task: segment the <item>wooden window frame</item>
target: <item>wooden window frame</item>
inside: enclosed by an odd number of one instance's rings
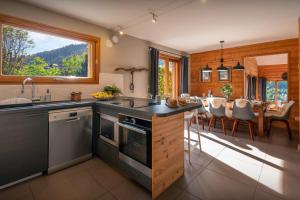
[[[168,78],[169,62],[173,62],[177,65],[175,66],[174,67],[176,68],[175,73],[172,74],[172,82],[175,82],[175,84],[172,84],[172,97],[173,97],[179,96],[180,90],[180,81],[181,63],[181,58],[165,54],[161,53],[160,52],[159,59],[164,60],[165,64],[165,70],[164,68],[165,77],[168,77],[163,80],[165,80],[164,85],[164,93],[165,95],[165,91],[168,91]]]
[[[41,84],[57,84],[61,83],[68,84],[99,84],[100,60],[100,46],[101,38],[92,36],[63,29],[42,24],[18,18],[0,14],[0,42],[1,46],[0,53],[0,67],[1,71],[0,76],[0,84],[19,84],[23,81],[26,76],[17,76],[11,75],[8,76],[2,75],[2,25],[8,25],[32,31],[43,33],[60,37],[64,37],[70,39],[80,40],[89,44],[89,64],[88,77],[74,77],[56,76],[50,77],[36,76],[32,77],[33,82]]]
[[[287,82],[288,87],[287,91],[288,89],[287,94],[287,98],[288,100],[286,101],[281,101],[281,103],[287,103],[289,101],[289,82],[286,80],[268,80],[266,81],[271,81],[275,83],[275,94],[274,99],[275,97],[274,101],[266,101],[270,103],[276,103],[277,105],[278,99],[278,82]]]

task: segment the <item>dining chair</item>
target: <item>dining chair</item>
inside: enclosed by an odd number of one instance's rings
[[[238,126],[241,121],[247,122],[249,129],[249,133],[252,140],[254,140],[255,131],[254,128],[254,121],[258,114],[254,113],[253,110],[251,103],[246,99],[236,99],[234,102],[232,113],[232,117],[234,120],[232,131],[232,136],[235,136],[238,129]]]
[[[226,125],[225,127],[226,113],[225,108],[226,104],[226,100],[225,98],[221,98],[217,97],[218,98],[210,98],[209,101],[209,110],[212,115],[211,119],[210,120],[208,129],[210,132],[213,121],[214,121],[214,129],[216,124],[217,119],[220,119],[223,131],[226,136]]]
[[[202,107],[198,109],[198,121],[199,119],[202,125],[202,129],[205,130],[205,121],[207,121],[207,126],[209,126],[209,122],[212,116],[212,115],[209,111],[209,107],[205,105],[207,105],[207,100],[200,99],[201,104],[202,102]]]
[[[184,115],[184,120],[186,124],[188,132],[188,151],[189,159],[189,163],[191,163],[190,156],[191,149],[190,146],[191,139],[190,132],[190,128],[192,123],[191,122],[194,117],[196,118],[197,133],[198,137],[199,148],[200,152],[202,151],[200,135],[199,125],[198,116],[197,118],[198,114],[198,110],[196,109],[197,110],[185,112]]]
[[[292,134],[289,123],[288,119],[289,119],[291,111],[295,103],[295,101],[289,101],[288,103],[283,106],[280,112],[275,112],[269,111],[265,113],[265,116],[268,122],[269,126],[267,131],[267,135],[269,138],[272,126],[272,122],[277,121],[283,122],[285,123],[288,130],[289,139],[292,140]]]

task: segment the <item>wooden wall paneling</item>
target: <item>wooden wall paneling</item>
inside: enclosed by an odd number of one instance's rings
[[[300,18],[299,16],[298,25],[298,34],[299,32],[298,41],[298,73],[299,71],[300,69]],[[298,147],[298,152],[300,152],[300,131],[299,130],[298,136],[299,134],[298,144],[299,142]],[[299,72],[298,74],[298,83],[300,86],[300,74]],[[299,86],[298,91],[299,92],[298,96],[299,98],[300,92],[300,88]],[[298,110],[298,122],[299,120],[299,116],[300,110]],[[299,108],[297,109],[300,109],[300,105]],[[298,129],[300,130],[300,128]],[[300,127],[300,124],[299,125]]]
[[[285,65],[275,65],[259,66],[258,69],[258,76],[260,77],[264,77],[268,79],[269,80],[273,80],[275,81],[282,80],[282,75],[284,72],[288,72],[288,65],[284,64]]]
[[[155,199],[173,183],[184,174],[184,113],[179,114],[166,117],[152,117],[152,198]]]
[[[299,58],[298,51],[298,42],[299,38],[294,38],[296,39],[292,39],[256,44],[244,46],[224,49],[224,57],[225,61],[231,59],[235,65],[238,60],[244,65],[244,58],[248,57],[252,57],[264,55],[287,53],[289,54],[289,87],[290,99],[295,101],[296,104],[292,111],[290,121],[292,129],[296,130],[295,129],[299,130],[299,122],[294,119],[299,116],[299,93],[298,58]],[[215,79],[212,80],[212,83],[204,83],[199,80],[199,70],[211,61],[215,62],[219,59],[220,53],[218,49],[213,51],[203,52],[191,54],[191,95],[195,95],[200,96],[204,93],[207,93],[207,89],[212,89],[215,94],[219,94],[219,89],[221,84]],[[243,96],[244,92],[244,72],[237,71],[233,71],[232,76],[232,82],[234,89],[234,93],[233,98],[237,98]],[[215,69],[213,69],[213,77],[215,77],[217,72]],[[213,68],[214,68],[212,65],[209,65]]]

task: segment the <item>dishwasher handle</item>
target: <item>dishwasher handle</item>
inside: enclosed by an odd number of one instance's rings
[[[79,121],[80,119],[80,117],[72,117],[68,119],[67,118],[66,122],[70,122]]]

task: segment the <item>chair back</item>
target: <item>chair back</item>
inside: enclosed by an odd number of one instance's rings
[[[232,114],[232,117],[236,119],[245,120],[251,120],[255,117],[251,104],[248,100],[244,99],[236,99],[234,102]]]
[[[209,101],[209,110],[211,114],[217,117],[223,117],[225,116],[225,112],[226,100],[225,98],[210,98]]]
[[[281,115],[282,117],[282,119],[288,120],[292,109],[295,103],[296,102],[292,100],[290,101],[286,104],[285,104],[283,108],[285,110],[283,110]]]

